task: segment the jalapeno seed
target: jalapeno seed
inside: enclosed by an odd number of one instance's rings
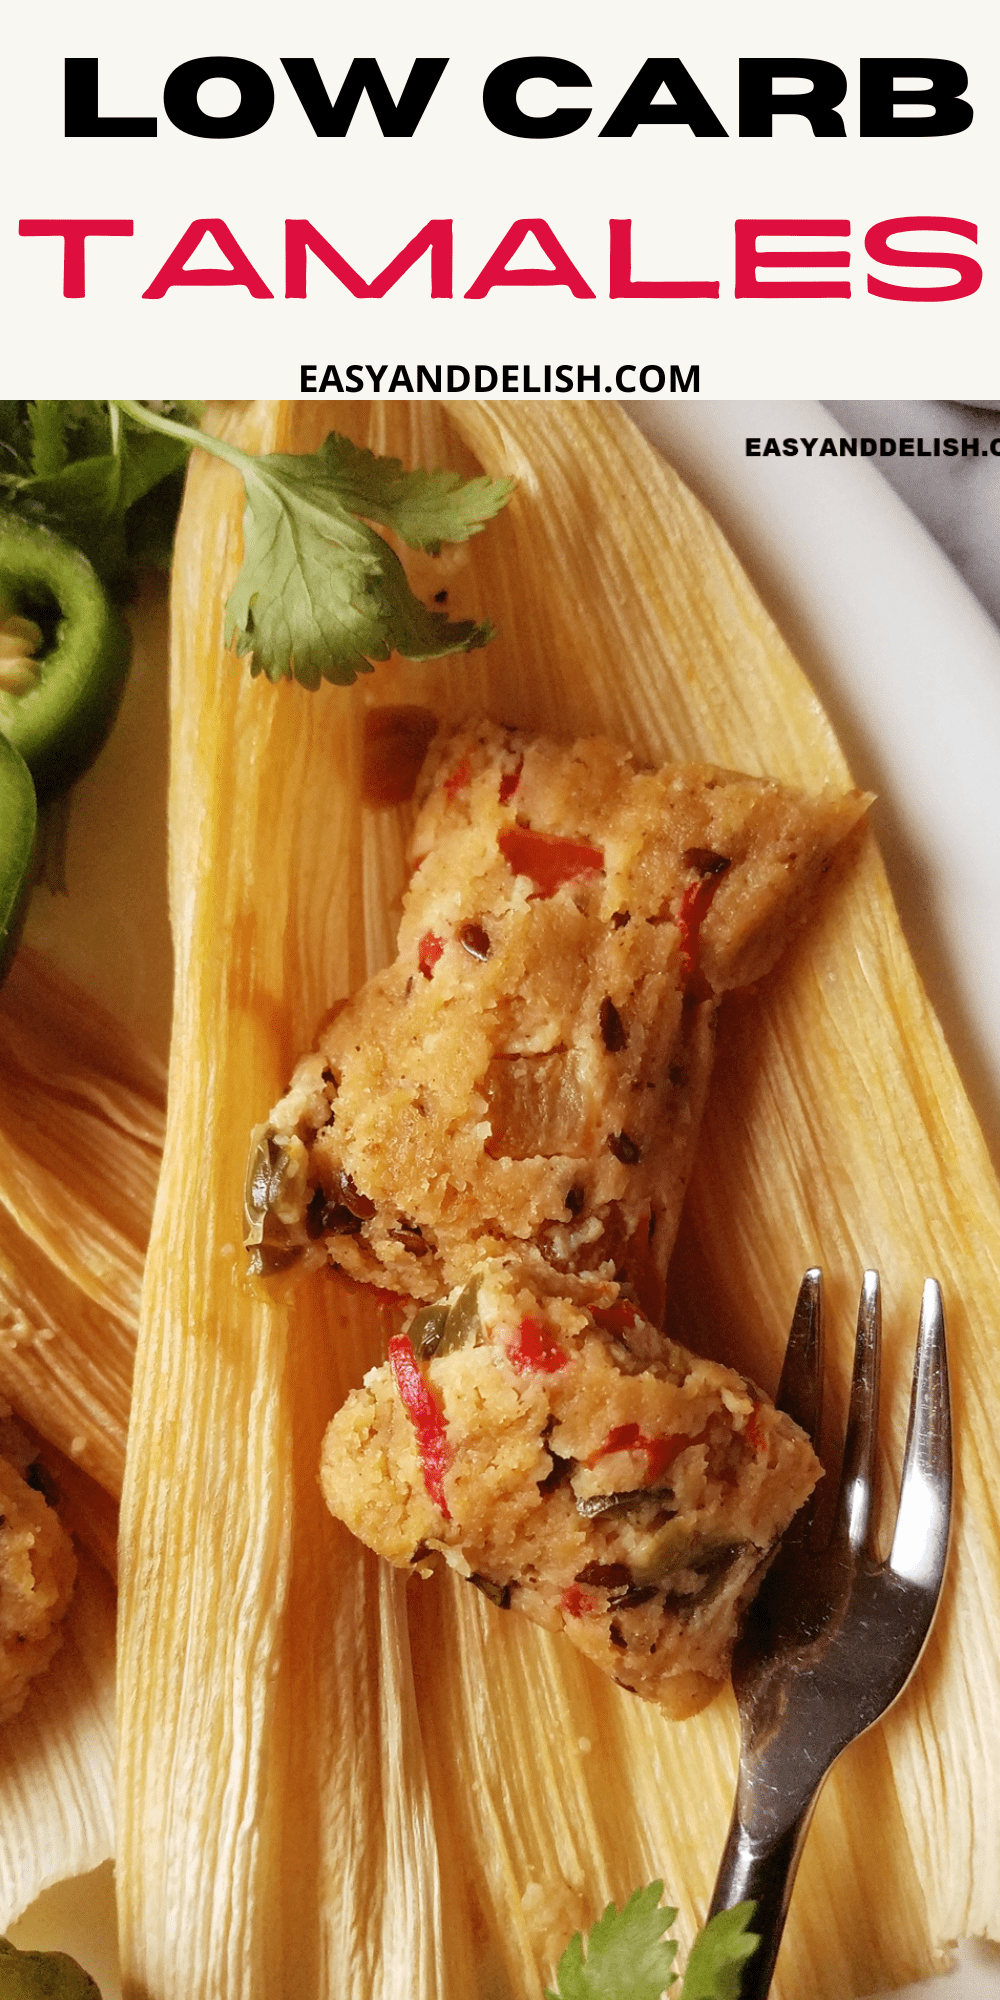
[[[40,671],[36,655],[44,640],[42,629],[35,621],[13,613],[0,616],[0,689],[15,695],[24,693],[37,684]]]

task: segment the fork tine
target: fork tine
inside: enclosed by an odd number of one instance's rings
[[[823,1388],[823,1350],[824,1346],[822,1272],[813,1266],[804,1274],[795,1306],[776,1397],[776,1406],[790,1416],[807,1434],[818,1452]],[[811,1539],[817,1510],[818,1492],[817,1487],[799,1510],[783,1539],[787,1553]]]
[[[814,1446],[818,1448],[821,1414],[823,1367],[823,1316],[822,1273],[816,1266],[805,1272],[798,1294],[776,1397],[776,1406],[786,1413],[806,1432]]]
[[[878,1418],[881,1332],[881,1302],[878,1272],[866,1270],[860,1296],[853,1375],[843,1459],[831,1545],[846,1547],[856,1555],[868,1548],[872,1506]]]
[[[947,1553],[952,1477],[952,1447],[949,1382],[943,1307],[939,1284],[929,1278],[924,1284],[899,1507],[888,1566],[898,1576],[929,1589],[935,1588],[943,1574]]]
[[[712,1914],[748,1900],[755,1905],[754,1928],[761,1941],[743,1977],[742,2000],[766,2000],[798,1864],[819,1789],[842,1751],[890,1709],[914,1671],[934,1616],[947,1553],[951,1460],[948,1384],[940,1293],[933,1280],[925,1284],[900,1506],[889,1565],[872,1559],[869,1540],[878,1394],[880,1315],[878,1274],[867,1272],[862,1289],[849,1417],[834,1539],[823,1549],[792,1529],[786,1534],[734,1654],[734,1684],[741,1720],[740,1764],[733,1814],[712,1901]],[[779,1401],[787,1411],[808,1421],[799,1379],[803,1354],[818,1331],[819,1273],[810,1271],[800,1294]]]

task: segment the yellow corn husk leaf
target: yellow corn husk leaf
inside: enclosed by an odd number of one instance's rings
[[[0,995],[0,1393],[46,1438],[113,1497],[121,1492],[141,1277],[162,1148],[165,1088],[160,1070],[95,1002],[31,951],[21,950]]]
[[[328,1007],[391,954],[408,814],[364,809],[358,787],[363,713],[370,702],[426,701],[450,718],[474,709],[569,736],[600,728],[652,759],[699,757],[809,785],[850,782],[824,714],[722,538],[701,508],[614,409],[380,405],[348,414],[355,441],[419,464],[515,473],[517,496],[483,537],[438,559],[407,559],[423,593],[447,588],[452,616],[490,613],[502,635],[486,652],[433,667],[388,666],[352,690],[264,686],[223,653],[223,602],[238,563],[242,493],[225,468],[194,464],[175,561],[170,879],[178,968],[167,1141],[144,1290],[121,1542],[119,1888],[126,1990],[138,2000],[327,2000],[532,2000],[570,1930],[659,1874],[690,1930],[703,1917],[731,1803],[737,1741],[731,1697],[678,1726],[607,1682],[569,1649],[446,1578],[406,1588],[323,1515],[315,1469],[325,1419],[385,1342],[379,1305],[326,1276],[254,1294],[241,1272],[239,1207],[246,1145]],[[842,1407],[861,1267],[879,1266],[886,1291],[886,1486],[898,1464],[921,1280],[932,1269],[945,1286],[956,1386],[959,1485],[955,1552],[940,1620],[920,1673],[892,1718],[849,1753],[823,1793],[808,1844],[774,1991],[786,2000],[839,2000],[920,1976],[957,1934],[999,1930],[994,1764],[1000,1714],[997,1414],[989,1310],[1000,1267],[1000,1196],[977,1128],[904,945],[872,840],[831,881],[820,917],[760,993],[729,1005],[699,1161],[671,1275],[671,1315],[684,1337],[772,1382],[801,1271],[818,1260],[828,1273],[837,1404]],[[214,411],[225,432],[252,450],[312,449],[327,423],[317,406]]]
[[[87,1554],[78,1551],[79,1570],[73,1598],[65,1619],[63,1643],[49,1667],[33,1682],[23,1711],[0,1730],[0,1928],[2,1933],[44,1889],[68,1875],[85,1873],[114,1855],[115,1601],[112,1584]]]

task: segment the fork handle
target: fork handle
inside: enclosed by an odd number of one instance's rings
[[[747,1899],[756,1905],[751,1929],[761,1938],[760,1946],[744,1966],[739,2000],[767,2000],[795,1878],[819,1786],[794,1819],[778,1828],[753,1826],[753,1811],[744,1814],[743,1803],[738,1795],[720,1865],[709,1913],[711,1917]]]

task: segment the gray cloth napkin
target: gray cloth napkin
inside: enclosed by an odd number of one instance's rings
[[[1000,405],[947,402],[871,401],[829,402],[825,405],[851,435],[878,439],[881,452],[871,460],[936,539],[995,623],[1000,627]],[[942,455],[946,438],[959,440],[958,455],[933,457],[935,437]],[[902,439],[912,439],[914,456],[900,456],[899,445]],[[917,456],[917,440],[922,440],[926,456]],[[883,440],[896,446],[895,452],[881,449]],[[978,456],[971,451],[972,440],[978,441]],[[989,451],[997,439],[997,456]],[[962,455],[962,440],[970,447]]]

